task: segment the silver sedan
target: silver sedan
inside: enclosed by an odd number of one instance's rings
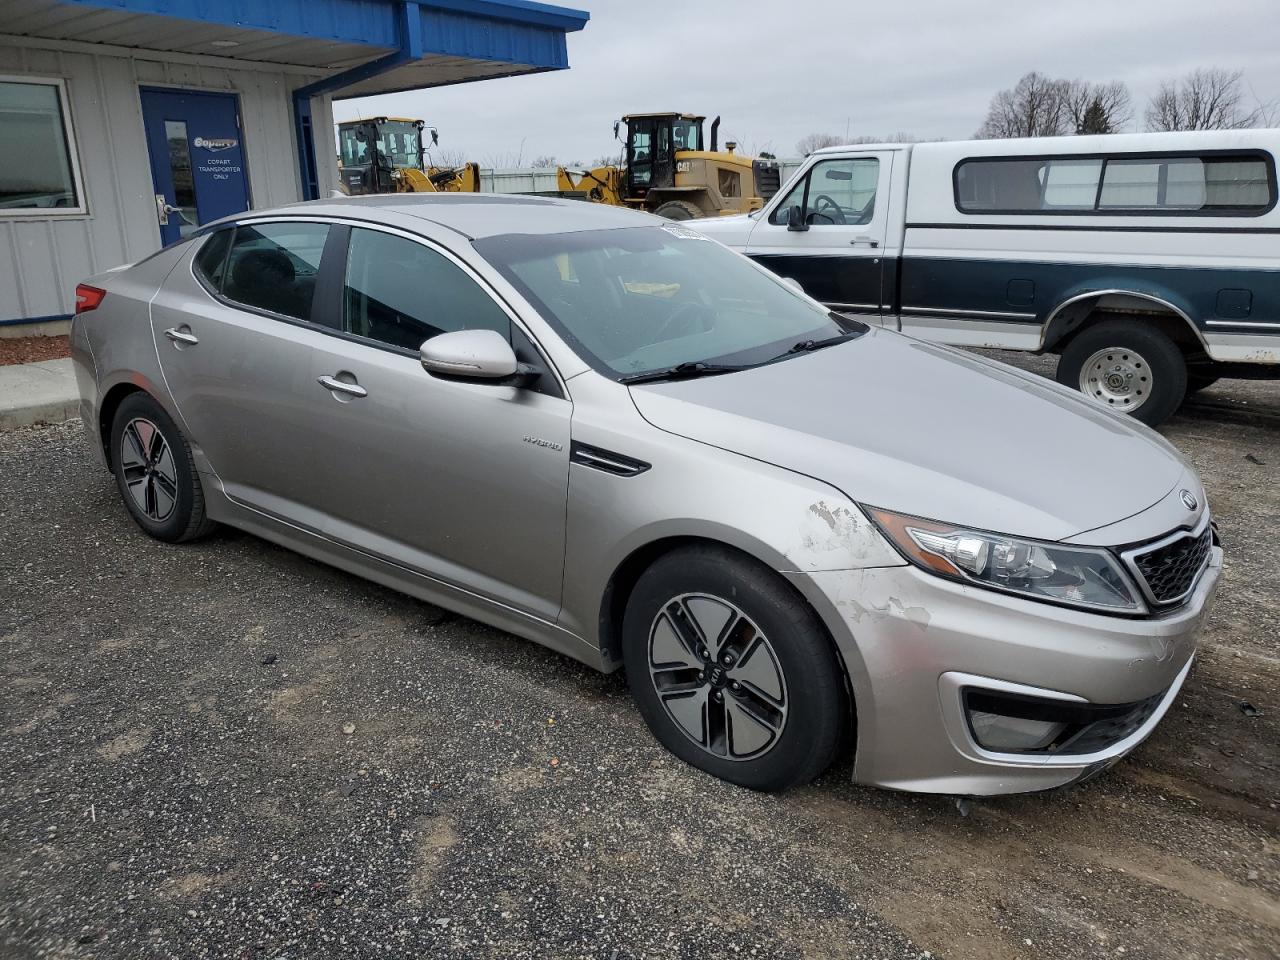
[[[640,214],[570,200],[446,194],[326,201],[246,214],[80,286],[71,344],[93,451],[114,473],[125,506],[146,534],[176,544],[224,523],[546,645],[607,672],[623,667],[643,718],[665,747],[702,770],[752,788],[775,790],[810,780],[852,746],[856,780],[897,789],[989,795],[1062,786],[1104,769],[1145,739],[1173,702],[1193,662],[1196,633],[1218,581],[1222,557],[1199,478],[1173,448],[1143,426],[1093,408],[1064,388],[981,359],[835,315],[748,260],[684,227]]]

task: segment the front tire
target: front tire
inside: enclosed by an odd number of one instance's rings
[[[624,659],[629,686],[652,733],[669,751],[692,765],[721,779],[757,790],[778,791],[812,780],[826,769],[837,755],[848,727],[850,711],[838,661],[823,626],[806,602],[772,571],[726,549],[700,546],[679,549],[660,558],[640,577],[628,602],[623,627]]]
[[[174,543],[194,540],[208,533],[215,524],[206,517],[204,495],[194,464],[190,447],[182,432],[159,404],[147,394],[137,391],[122,401],[113,419],[109,440],[113,473],[126,507],[137,524],[149,535],[159,540]]]
[[[1130,415],[1148,425],[1155,426],[1165,421],[1181,404],[1187,392],[1187,366],[1181,350],[1166,334],[1146,323],[1125,319],[1109,320],[1087,328],[1071,340],[1061,355],[1056,374],[1059,383],[1078,389],[1087,399],[1100,406]]]

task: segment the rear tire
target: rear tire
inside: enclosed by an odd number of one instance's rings
[[[757,790],[778,791],[809,781],[823,772],[837,755],[849,726],[850,711],[840,666],[824,627],[807,603],[771,570],[726,549],[708,545],[682,548],[660,557],[639,579],[628,602],[623,625],[623,655],[629,686],[652,733],[667,749],[691,765],[727,781]]]
[[[654,210],[655,215],[676,221],[682,221],[704,217],[702,210],[691,202],[680,200],[672,200],[662,204]]]
[[[1187,365],[1181,350],[1166,334],[1146,323],[1127,319],[1113,319],[1086,328],[1069,342],[1061,356],[1056,375],[1058,382],[1079,390],[1090,401],[1107,409],[1128,414],[1147,425],[1155,426],[1165,421],[1181,404],[1187,391]]]
[[[151,537],[170,543],[190,541],[206,535],[216,525],[205,514],[205,499],[188,442],[178,427],[159,404],[147,394],[137,391],[122,401],[114,416],[109,439],[112,467],[124,504],[136,523]]]

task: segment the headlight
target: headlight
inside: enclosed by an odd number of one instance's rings
[[[980,586],[1062,604],[1119,613],[1144,613],[1146,608],[1117,560],[1107,550],[1033,541],[975,530],[871,508],[866,508],[882,533],[913,563],[935,574]]]

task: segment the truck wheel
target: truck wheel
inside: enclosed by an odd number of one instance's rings
[[[1070,342],[1062,353],[1057,370],[1057,382],[1079,389],[1082,394],[1097,405],[1128,414],[1150,426],[1158,425],[1168,418],[1182,402],[1187,390],[1187,369],[1185,360],[1178,346],[1164,333],[1140,321],[1119,319],[1106,321],[1085,329]]]
[[[673,200],[664,203],[655,209],[654,213],[658,216],[673,220],[680,221],[703,217],[702,211],[693,203],[681,200]]]

